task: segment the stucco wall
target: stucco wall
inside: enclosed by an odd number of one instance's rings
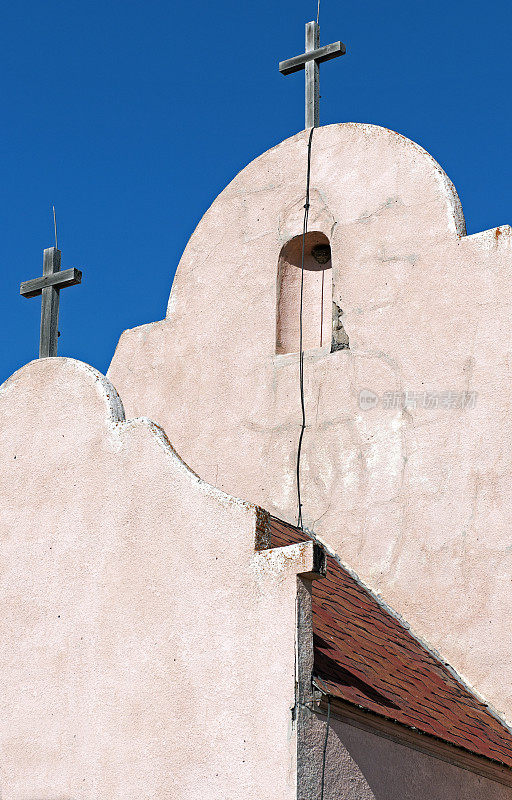
[[[324,796],[325,800],[511,800],[512,789],[466,770],[347,724],[332,715],[327,746]],[[299,800],[312,800],[320,796],[323,750],[326,722],[325,716],[315,716],[309,729],[310,735],[309,746],[314,748],[314,755],[310,749],[311,768],[309,777],[311,788],[310,794],[299,795]]]
[[[122,406],[112,385],[87,365],[67,359],[55,358],[30,363],[0,387],[0,510],[1,550],[0,597],[0,760],[2,800],[70,798],[88,800],[156,800],[296,798],[296,731],[291,719],[295,698],[295,657],[297,574],[312,570],[311,543],[255,554],[257,509],[206,485],[179,459],[160,430],[146,418],[125,422]]]
[[[512,450],[511,377],[512,259],[510,230],[507,226],[466,238],[461,208],[453,186],[435,161],[418,146],[394,132],[368,125],[342,124],[315,129],[312,152],[310,229],[325,233],[332,245],[334,299],[342,309],[351,350],[313,349],[305,354],[305,392],[307,424],[301,465],[304,523],[324,540],[497,708],[512,718],[512,664],[508,621],[512,614]],[[302,230],[308,135],[303,132],[268,151],[242,171],[216,200],[193,234],[178,267],[166,320],[123,333],[108,375],[123,395],[129,415],[148,415],[162,426],[185,459],[205,479],[227,491],[255,502],[292,522],[296,521],[295,459],[300,425],[298,356],[275,354],[277,266],[282,246]],[[361,406],[360,390],[370,390],[379,398],[376,406]],[[415,395],[414,404],[402,408],[399,399],[405,390]]]

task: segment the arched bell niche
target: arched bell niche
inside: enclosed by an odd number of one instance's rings
[[[326,235],[319,231],[311,231],[305,235],[304,260],[303,314],[303,349],[306,350],[331,345],[331,350],[348,349],[348,340],[341,321],[342,311],[332,300],[332,266],[330,242]],[[301,270],[303,238],[301,233],[287,242],[282,248],[279,256],[277,280],[277,301],[276,354],[299,352],[299,333]]]

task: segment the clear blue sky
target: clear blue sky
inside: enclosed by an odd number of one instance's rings
[[[155,0],[21,0],[3,6],[0,60],[2,123],[1,128],[2,264],[0,381],[38,354],[40,300],[19,297],[19,282],[42,274],[42,249],[53,244],[52,202],[56,205],[63,266],[79,266],[85,271],[82,285],[61,292],[59,355],[77,357],[105,372],[122,329],[163,318],[173,274],[187,240],[208,205],[237,172],[254,157],[303,127],[303,73],[281,77],[276,62],[303,51],[304,23],[316,16],[316,0],[260,0],[256,3]],[[512,8],[510,3],[451,0],[364,2],[322,0],[320,16],[322,44],[341,39],[347,44],[347,55],[321,68],[322,124],[343,121],[371,122],[391,128],[420,143],[440,162],[456,185],[463,204],[469,233],[512,222],[511,104],[510,99]]]

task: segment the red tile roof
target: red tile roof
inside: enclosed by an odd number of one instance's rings
[[[334,557],[327,555],[327,578],[313,581],[314,674],[325,693],[479,755],[512,767],[512,733],[447,667],[442,661],[431,652],[367,589]],[[284,546],[311,538],[305,532],[274,518],[270,518],[271,547]]]

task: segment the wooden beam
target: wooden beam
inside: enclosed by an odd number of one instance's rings
[[[316,60],[319,64],[343,55],[346,53],[346,46],[340,41],[328,45],[286,60],[279,63],[279,70],[284,76],[304,69],[307,61]]]
[[[27,281],[21,283],[20,288],[20,293],[23,297],[30,298],[41,294],[43,289],[52,286],[59,288],[63,288],[81,283],[82,276],[82,272],[74,267],[66,270],[60,271]]]
[[[279,63],[279,69],[282,74],[287,75],[300,70],[305,70],[305,129],[316,127],[320,125],[319,112],[319,64],[345,54],[346,50],[345,45],[339,41],[319,48],[319,25],[317,20],[306,23],[305,30],[305,53]]]
[[[41,325],[39,358],[57,356],[58,323],[59,301],[59,289],[51,285],[42,289],[41,314]],[[43,277],[49,277],[60,271],[61,255],[60,251],[56,248],[51,247],[44,250],[43,263]]]
[[[340,721],[368,732],[391,740],[395,742],[451,764],[460,768],[465,769],[506,786],[512,786],[512,769],[499,762],[484,756],[477,755],[467,750],[448,743],[431,735],[422,733],[417,730],[404,725],[331,696],[331,713],[337,717]],[[324,695],[319,705],[324,712],[329,707]]]
[[[319,126],[319,66],[317,60],[308,60],[305,64],[305,129]],[[318,48],[319,42],[319,25],[315,21],[307,23],[305,40],[306,48],[306,53],[313,51]]]

